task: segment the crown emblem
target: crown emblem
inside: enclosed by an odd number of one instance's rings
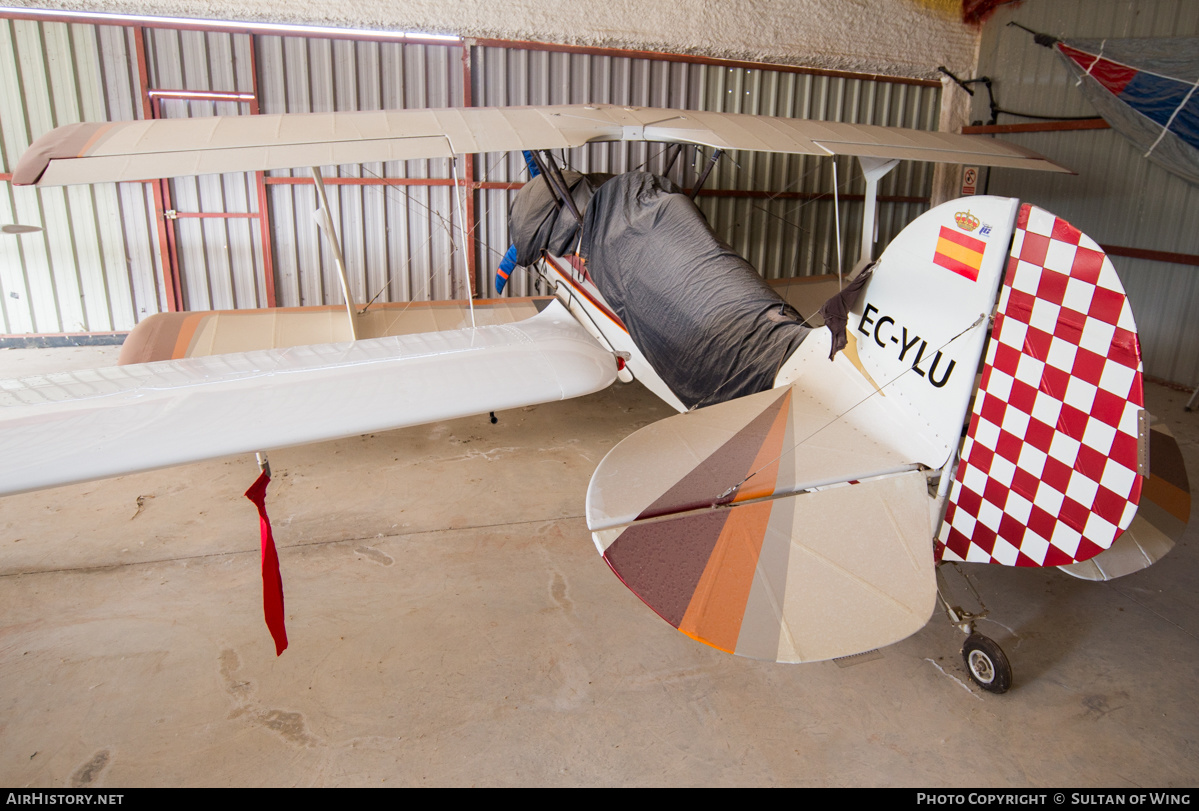
[[[973,231],[980,226],[980,220],[968,211],[954,213],[954,217],[956,222],[959,227],[966,231]]]

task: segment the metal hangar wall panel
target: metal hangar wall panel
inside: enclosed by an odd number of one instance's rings
[[[940,111],[940,85],[929,82],[659,54],[484,40],[442,43],[319,36],[282,36],[253,31],[86,24],[10,15],[0,28],[0,182],[33,138],[61,123],[313,111],[594,102],[714,110],[935,129]],[[333,257],[314,223],[315,193],[308,171],[298,170],[45,190],[20,189],[0,183],[0,221],[44,226],[44,232],[0,239],[0,335],[122,332],[156,311],[341,304]],[[463,296],[468,286],[481,296],[493,295],[493,271],[508,245],[506,218],[511,196],[528,178],[520,154],[486,154],[460,159],[323,167],[356,301],[436,300]],[[698,200],[719,234],[769,278],[836,272],[832,160],[733,153],[723,158]],[[932,171],[928,164],[905,163],[885,178],[881,187],[880,238],[884,243],[928,207]],[[613,144],[569,151],[558,158],[580,171],[667,170],[668,150],[654,144]],[[864,185],[855,161],[837,158],[843,255],[848,263],[855,257]],[[670,165],[669,176],[685,188],[693,185],[709,155],[689,147]],[[512,296],[536,292],[535,280],[518,274],[510,284]]]
[[[1192,387],[1199,379],[1199,232],[1194,216],[1199,207],[1199,189],[1145,159],[1139,150],[1111,128],[1001,134],[1003,138],[1037,151],[1078,172],[1075,176],[992,170],[988,190],[992,194],[1017,196],[1053,211],[1099,239],[1110,255],[1131,302],[1141,338],[1145,373]],[[1011,22],[1064,39],[1199,36],[1199,4],[1188,0],[1143,0],[1134,4],[1115,0],[1061,0],[1053,3],[1030,3],[999,8],[983,28],[978,75],[992,76],[997,100],[1004,109],[1061,119],[1097,116],[1055,52],[1035,44],[1031,34],[1007,24]],[[972,118],[986,122],[989,115],[984,91],[975,94]],[[1026,124],[1034,120],[1001,114],[998,124]]]

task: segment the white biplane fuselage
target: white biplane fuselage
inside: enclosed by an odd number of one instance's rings
[[[523,322],[330,344],[191,358],[0,384],[1,494],[577,396],[635,378],[681,413],[640,430],[616,446],[597,468],[588,490],[586,516],[601,554],[626,585],[676,628],[717,648],[756,658],[798,662],[844,656],[898,641],[925,625],[938,599],[934,565],[941,560],[973,560],[1015,565],[1073,566],[1114,548],[1121,537],[1139,544],[1155,530],[1133,524],[1147,469],[1138,456],[1147,440],[1135,326],[1111,264],[1094,242],[1050,214],[1005,198],[981,197],[944,204],[921,216],[888,246],[847,317],[845,351],[834,353],[830,329],[814,328],[754,389],[711,405],[673,390],[602,289],[585,255],[544,256],[539,264],[560,303]],[[577,107],[330,114],[71,126],[36,143],[13,174],[17,183],[61,184],[438,156],[467,152],[574,147],[598,140],[650,140],[817,155],[856,154],[876,182],[881,160],[910,158],[1058,170],[1044,159],[993,140],[848,125],[671,110]],[[972,674],[987,689],[1007,689],[999,650],[978,642],[965,651]],[[703,340],[736,344],[743,336],[715,331]],[[980,361],[983,385],[967,420]]]
[[[618,377],[623,382],[631,382],[635,379],[673,408],[681,412],[688,410],[657,373],[633,340],[625,324],[606,302],[602,294],[575,256],[559,257],[547,254],[543,259],[543,267],[553,284],[554,295],[559,299],[581,326],[617,357]]]

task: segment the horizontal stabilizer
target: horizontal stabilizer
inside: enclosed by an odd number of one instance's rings
[[[936,585],[929,547],[931,531],[925,475],[914,471],[867,482],[636,523],[621,530],[604,551],[604,558],[621,580],[657,613],[686,635],[729,653],[779,662],[811,662],[851,655],[897,642],[925,626],[935,605]]]
[[[1068,172],[1038,154],[990,138],[878,126],[726,113],[598,105],[567,106],[445,109],[256,115],[143,121],[70,124],[43,135],[31,145],[12,172],[16,185],[54,185],[143,180],[191,175],[449,157],[456,154],[570,148],[601,141],[648,141],[701,144],[716,148],[828,156],[837,154]]]
[[[580,396],[608,387],[617,374],[613,355],[599,346],[556,302],[535,317],[512,324],[330,344],[132,365],[0,382],[0,495],[236,454],[319,441]]]
[[[840,657],[899,640],[921,627],[931,613],[934,595],[930,513],[925,474],[909,462],[902,448],[887,444],[886,411],[869,412],[885,423],[871,426],[877,433],[863,432],[864,422],[845,419],[796,384],[667,418],[641,429],[617,445],[602,461],[588,488],[587,519],[599,551],[621,580],[662,617],[683,632],[723,650],[751,657],[794,662]],[[828,330],[819,330],[808,338],[828,369]]]
[[[827,485],[914,469],[901,435],[902,423],[891,418],[882,399],[868,396],[849,413],[841,413],[798,383],[670,417],[640,429],[611,450],[594,473],[587,493],[586,518],[592,531],[609,529],[654,517],[773,496],[787,495]],[[828,368],[828,330],[816,330],[800,348],[824,355],[818,362]],[[849,386],[857,373],[851,369],[842,381]]]
[[[1111,580],[1146,568],[1161,559],[1181,538],[1189,522],[1191,505],[1189,481],[1180,448],[1165,424],[1154,424],[1150,430],[1149,475],[1144,484],[1137,512],[1128,528],[1110,548],[1088,560],[1059,567],[1065,573],[1086,580]]]

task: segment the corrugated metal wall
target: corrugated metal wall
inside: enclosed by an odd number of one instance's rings
[[[328,186],[333,216],[341,231],[352,296],[358,302],[444,299],[464,296],[466,279],[450,160],[369,163],[361,166],[322,167],[326,176],[356,179],[362,183]],[[464,77],[461,46],[363,42],[274,36],[258,38],[261,111],[266,113],[339,111],[462,106]],[[316,208],[314,187],[269,181],[279,303],[282,307],[341,302],[336,266],[326,241],[319,236],[310,213]],[[308,170],[270,173],[275,178],[309,178]],[[387,185],[389,180],[408,180],[414,183]]]
[[[104,185],[35,191],[0,183],[0,222],[42,226],[44,232],[0,238],[0,333],[98,332],[130,329],[140,318],[166,307],[160,291],[151,202],[141,184]],[[7,173],[33,138],[57,125],[81,121],[127,120],[133,118],[137,79],[128,28],[106,26],[47,24],[17,20],[0,20],[0,171]]]
[[[990,178],[989,193],[1020,197],[1067,219],[1102,244],[1199,256],[1199,189],[1151,163],[1113,129],[1001,135],[1043,153],[1079,173],[1073,176],[994,170]],[[1056,53],[1035,44],[1030,34],[1006,24],[1012,22],[1065,39],[1188,36],[1199,35],[1199,4],[1189,0],[1060,0],[1000,8],[983,29],[979,74],[992,76],[998,102],[1005,109],[1052,117],[1095,116],[1095,110],[1087,103]],[[1111,258],[1126,288],[1138,324],[1146,371],[1151,375],[1193,386],[1199,377],[1199,266],[1115,256]],[[988,119],[984,93],[975,96],[974,118]],[[999,124],[1027,123],[1029,119],[1001,115]]]
[[[680,59],[676,61],[578,49],[530,50],[499,43],[437,45],[6,20],[0,28],[0,81],[9,82],[0,101],[0,171],[8,172],[32,137],[69,121],[394,108],[494,105],[600,102],[758,113],[935,129],[940,104],[938,85]],[[316,197],[307,170],[183,179],[164,184],[126,184],[35,192],[2,184],[0,221],[46,225],[45,234],[0,238],[1,334],[126,330],[147,314],[175,306],[190,310],[341,303],[341,291],[331,253],[312,220]],[[472,281],[482,296],[493,292],[493,271],[508,244],[506,218],[514,186],[527,178],[520,155],[487,154],[460,161],[417,161],[324,169],[349,269],[352,296],[359,302],[453,298],[464,293],[469,268],[459,225],[474,224]],[[722,159],[699,202],[718,232],[769,278],[828,272],[836,268],[831,160],[733,153]],[[884,242],[927,207],[932,171],[927,164],[904,164],[883,181],[880,236]],[[588,146],[559,157],[581,171],[666,170],[667,150],[658,144]],[[855,161],[838,160],[844,260],[856,257],[863,185]],[[672,180],[690,187],[708,156],[688,147],[670,169]],[[179,99],[174,91],[243,93],[243,100]],[[518,274],[510,286],[513,296],[534,292],[530,279]],[[142,98],[138,48],[143,55],[145,88],[160,92],[155,99]]]
[[[247,217],[201,217],[179,216],[166,225],[173,226],[183,310],[252,308],[267,306],[262,243],[254,221]],[[170,91],[216,91],[254,93],[253,42],[251,35],[216,32],[145,29],[145,45],[148,88]],[[188,214],[248,214],[257,210],[252,174],[228,174],[174,179],[168,182],[171,210]],[[168,97],[157,100],[157,118],[183,118],[250,114],[248,102],[172,99]]]

